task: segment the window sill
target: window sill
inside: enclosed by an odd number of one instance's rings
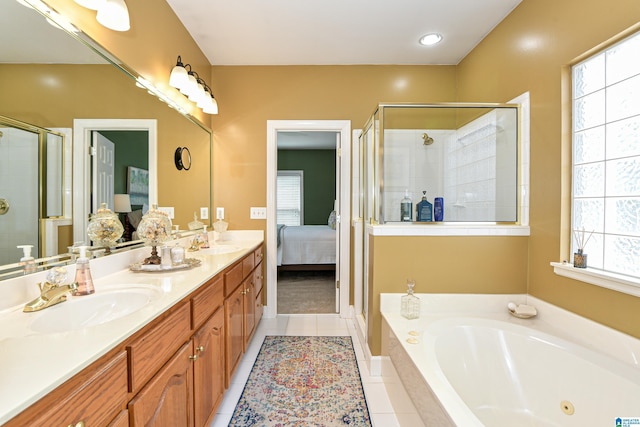
[[[574,268],[572,264],[568,263],[551,262],[550,265],[553,266],[555,274],[594,285],[599,286],[634,296],[640,297],[640,281],[627,276],[606,272],[599,270],[587,268],[586,269]]]

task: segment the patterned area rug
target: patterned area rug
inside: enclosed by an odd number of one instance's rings
[[[353,347],[351,337],[283,336],[266,336],[229,425],[234,427],[261,426],[327,427],[332,426],[371,426],[370,418]]]

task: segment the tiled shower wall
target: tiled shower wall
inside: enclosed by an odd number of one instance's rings
[[[407,189],[413,202],[415,219],[415,205],[421,200],[422,192],[426,190],[427,200],[433,204],[435,197],[444,197],[445,205],[444,221],[517,221],[517,147],[514,141],[507,142],[507,137],[517,124],[517,115],[495,110],[456,130],[386,130],[384,143],[383,206],[383,222],[400,221],[400,203]],[[425,132],[435,141],[430,145],[424,145],[422,136]]]

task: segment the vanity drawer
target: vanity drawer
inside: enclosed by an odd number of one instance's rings
[[[254,255],[255,254],[251,253],[245,257],[242,261],[242,266],[243,278],[245,278],[249,276],[255,265]]]
[[[224,296],[227,297],[232,294],[234,290],[238,287],[243,280],[243,263],[239,262],[231,268],[231,269],[224,273]]]
[[[257,265],[262,261],[263,257],[263,247],[261,244],[261,246],[257,248],[254,252],[255,265]]]
[[[191,333],[191,326],[190,305],[189,301],[184,301],[180,306],[141,336],[132,342],[127,348],[129,356],[130,392],[138,392],[144,385],[171,357],[182,343],[187,341]]]
[[[202,324],[216,311],[218,307],[222,306],[224,302],[224,290],[223,279],[221,276],[217,276],[204,285],[202,290],[197,293],[191,300],[192,318],[192,329],[196,329]]]

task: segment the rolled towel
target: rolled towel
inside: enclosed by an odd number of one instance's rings
[[[524,304],[520,304],[515,307],[514,313],[520,316],[532,317],[536,315],[537,315],[537,310],[532,306]]]

